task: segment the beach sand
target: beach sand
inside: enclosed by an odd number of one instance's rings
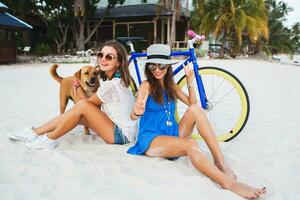
[[[6,129],[21,130],[25,127],[37,126],[55,116],[59,113],[58,95],[59,84],[50,77],[49,72],[50,64],[19,64],[0,66],[0,180],[0,194],[1,200],[42,200],[47,199],[64,200],[69,199],[106,200],[131,200],[146,199],[157,200],[203,199],[207,200],[224,199],[232,200],[241,198],[231,192],[223,190],[209,179],[194,169],[189,160],[184,157],[174,161],[157,158],[150,158],[143,156],[133,156],[126,153],[129,146],[108,145],[94,135],[88,136],[83,136],[83,126],[74,129],[61,140],[58,147],[54,149],[38,150],[30,150],[25,147],[23,142],[10,141],[4,133]],[[226,159],[237,175],[240,181],[259,187],[265,186],[269,192],[262,199],[276,200],[289,199],[298,199],[300,176],[298,170],[300,166],[300,103],[300,67],[268,61],[248,60],[202,60],[199,66],[218,66],[235,74],[244,84],[248,91],[251,104],[251,113],[247,124],[242,133],[230,142],[220,144]],[[63,76],[71,75],[84,64],[62,64],[57,73]],[[199,142],[200,148],[212,159],[205,143]]]

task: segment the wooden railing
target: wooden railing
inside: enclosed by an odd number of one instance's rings
[[[173,47],[174,49],[178,50],[183,49],[187,49],[188,48],[187,45],[187,41],[175,41]]]
[[[15,63],[16,61],[16,50],[13,48],[0,48],[0,64],[2,64]]]

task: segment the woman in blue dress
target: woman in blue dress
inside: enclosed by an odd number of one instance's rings
[[[130,115],[132,120],[136,120],[140,118],[138,138],[135,144],[127,152],[135,155],[145,155],[151,157],[161,157],[170,159],[182,156],[189,156],[194,167],[217,183],[223,188],[231,191],[245,198],[256,198],[267,192],[265,188],[260,189],[252,187],[237,181],[233,172],[226,163],[212,128],[202,108],[197,104],[195,92],[193,86],[193,72],[186,65],[184,69],[186,74],[189,96],[182,92],[178,85],[173,81],[173,75],[171,65],[177,62],[170,59],[170,47],[162,44],[153,44],[147,50],[147,57],[145,69],[145,73],[147,80],[143,81],[139,89],[135,104]],[[197,142],[189,137],[195,125],[199,133],[205,141],[209,148],[215,161],[213,162],[209,161],[200,150]],[[175,101],[178,99],[189,106],[189,107],[178,124],[175,119]]]

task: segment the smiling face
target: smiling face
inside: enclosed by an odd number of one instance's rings
[[[99,74],[99,70],[96,68],[92,66],[84,66],[74,74],[75,78],[79,81],[83,89],[87,94],[89,96],[93,95],[86,92],[94,92],[98,89],[99,85],[98,74]]]
[[[90,66],[86,66],[81,69],[81,78],[83,82],[84,82],[87,87],[94,87],[96,84],[97,78],[99,71],[94,67]]]
[[[156,64],[151,66],[152,63],[147,63],[145,67],[145,75],[150,85],[150,95],[152,95],[155,101],[161,104],[164,102],[164,91],[166,91],[169,98],[174,100],[175,98],[175,91],[173,85],[174,87],[173,73],[172,68],[170,64],[165,65],[160,65]]]
[[[163,79],[165,76],[167,72],[168,66],[168,65],[159,64],[149,63],[148,62],[147,66],[150,70],[153,76],[158,80],[163,80]]]
[[[119,63],[117,52],[113,47],[109,46],[104,46],[101,50],[97,55],[97,60],[99,64],[101,71],[104,71],[106,75],[113,74],[117,69],[119,65],[120,67],[120,61]]]

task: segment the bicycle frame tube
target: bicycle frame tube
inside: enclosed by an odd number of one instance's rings
[[[148,54],[144,53],[131,52],[131,55],[128,62],[128,66],[130,64],[133,59],[136,74],[138,81],[139,85],[140,85],[142,81],[141,82],[141,77],[139,69],[137,62],[137,58],[140,57],[146,57],[147,55]]]
[[[182,70],[184,66],[191,62],[193,63],[193,68],[196,80],[198,93],[199,93],[201,104],[204,109],[208,107],[207,102],[207,100],[203,84],[201,77],[198,72],[198,65],[195,54],[194,53],[194,48],[190,48],[189,51],[173,52],[171,52],[171,56],[188,56],[188,58],[173,71],[174,76],[180,71]],[[132,60],[133,60],[136,73],[139,84],[141,84],[141,78],[138,65],[137,62],[137,58],[140,57],[146,57],[147,55],[148,54],[144,53],[131,52],[131,55],[129,59],[129,64],[130,64]]]
[[[189,51],[175,52],[173,52],[172,51],[171,56],[188,56],[188,58],[179,66],[173,71],[174,75],[175,76],[178,72],[182,70],[183,66],[187,65],[188,63],[192,62],[193,66],[193,68],[196,80],[198,93],[200,97],[201,104],[204,109],[207,108],[207,100],[203,84],[201,77],[198,72],[198,67],[199,67],[197,62],[196,57],[194,53],[194,48],[190,48]]]
[[[198,91],[200,95],[200,98],[202,106],[205,110],[208,106],[207,103],[207,99],[202,79],[198,71],[199,65],[198,67],[197,59],[194,52],[194,48],[190,48],[191,55],[191,59],[193,64],[195,77],[196,79]]]

